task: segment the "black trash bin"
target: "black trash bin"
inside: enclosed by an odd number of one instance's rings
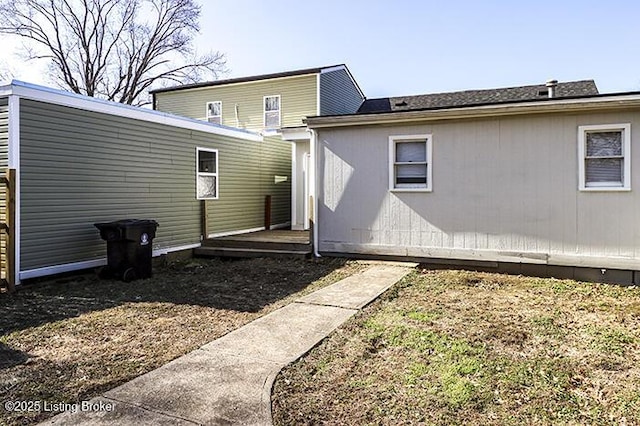
[[[126,219],[117,221],[104,223],[95,223],[94,226],[99,229],[101,238],[107,242],[107,265],[99,274],[104,277],[115,277],[127,282],[140,278],[148,278],[152,276],[152,242],[155,237],[158,224],[155,220]]]

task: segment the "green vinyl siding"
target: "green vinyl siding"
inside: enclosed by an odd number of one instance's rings
[[[0,173],[4,174],[6,169],[8,166],[8,125],[9,117],[8,98],[0,98]],[[0,232],[0,262],[2,264],[0,268],[1,274],[0,278],[5,279],[6,245],[6,232]],[[6,222],[6,185],[0,185],[0,222]]]
[[[195,194],[196,147],[219,149],[220,199],[208,201],[210,228],[215,229],[237,230],[262,226],[265,211],[259,202],[264,196],[259,175],[267,169],[259,164],[246,167],[246,161],[268,143],[216,135],[204,132],[33,101],[22,100],[20,109],[21,153],[21,270],[104,258],[106,243],[100,239],[94,223],[128,218],[155,219],[160,223],[153,249],[176,247],[200,243],[201,205]],[[280,161],[290,161],[290,152],[283,152]],[[234,199],[243,199],[243,204],[234,203]],[[266,165],[274,159],[263,158]]]
[[[327,115],[350,114],[354,113],[358,110],[364,99],[353,81],[345,69],[339,69],[334,71],[323,73],[320,76],[320,115]]]
[[[209,234],[225,233],[237,230],[253,229],[264,226],[265,196],[272,195],[272,206],[271,225],[289,223],[291,215],[290,209],[291,189],[291,143],[277,138],[266,138],[263,143],[247,143],[241,149],[219,152],[219,200],[207,201],[209,225]],[[287,181],[275,183],[275,176],[285,176]],[[244,212],[254,212],[254,214],[244,214]]]
[[[262,130],[264,126],[264,114],[263,105],[265,96],[280,95],[281,99],[281,127],[296,127],[304,125],[302,120],[308,116],[317,116],[317,74],[257,81],[156,93],[156,110],[197,119],[206,120],[206,102],[222,101],[222,125],[253,130]]]

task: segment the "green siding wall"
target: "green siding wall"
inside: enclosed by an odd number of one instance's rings
[[[196,147],[219,149],[220,200],[208,201],[210,226],[214,229],[236,230],[263,225],[264,209],[260,201],[268,188],[261,180],[261,173],[267,174],[267,167],[255,166],[247,167],[247,160],[255,161],[255,153],[271,143],[249,141],[154,123],[86,111],[39,102],[22,100],[21,105],[21,270],[103,258],[106,245],[100,238],[92,223],[129,218],[156,219],[160,224],[153,249],[190,245],[200,241],[200,202],[195,197],[195,165]],[[290,153],[283,147],[273,155],[283,155],[277,162],[290,162]],[[289,192],[284,199],[276,203],[289,203]],[[274,157],[261,159],[268,165]],[[233,203],[239,198],[245,203]]]
[[[241,147],[220,152],[219,165],[219,200],[208,201],[209,234],[213,234],[260,227],[264,226],[265,196],[272,195],[272,210],[271,225],[289,223],[291,216],[290,206],[291,192],[291,143],[275,138],[265,138],[263,143],[248,143]],[[276,183],[276,176],[284,176],[287,181]],[[245,212],[254,212],[246,215]]]
[[[324,73],[320,75],[320,115],[352,114],[357,111],[364,99],[348,74],[343,68],[335,71]]]
[[[263,96],[281,95],[281,127],[288,127],[303,126],[302,119],[308,116],[317,115],[317,74],[233,84],[160,93],[156,93],[156,109],[162,111],[197,119],[206,120],[206,103],[213,101],[222,101],[222,124],[229,126],[253,130],[263,130]],[[235,105],[238,104],[238,119],[236,120]]]

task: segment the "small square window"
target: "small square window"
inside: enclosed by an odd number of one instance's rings
[[[211,123],[222,124],[222,101],[215,101],[213,102],[208,102],[206,112],[207,121]]]
[[[276,95],[272,96],[264,96],[264,127],[268,129],[280,128],[281,113],[280,102],[281,100],[280,95]]]
[[[196,149],[197,161],[196,194],[198,199],[218,199],[218,151],[208,149],[198,148]]]
[[[580,184],[580,190],[630,190],[630,124],[624,124],[620,125],[586,126],[579,126]]]
[[[390,168],[390,181],[389,186],[390,190],[423,191],[431,191],[431,135],[417,135],[415,136],[392,136],[389,138]]]

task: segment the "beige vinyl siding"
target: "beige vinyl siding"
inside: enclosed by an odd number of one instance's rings
[[[281,95],[281,127],[294,127],[303,125],[302,119],[308,116],[317,115],[317,75],[307,75],[200,88],[166,92],[156,94],[156,109],[162,111],[192,118],[206,120],[206,102],[222,101],[222,124],[228,126],[253,130],[260,130],[264,128],[264,116],[263,105],[265,96]],[[238,118],[236,121],[236,103],[238,107]]]
[[[0,173],[3,174],[8,166],[8,133],[9,117],[8,98],[0,98]],[[6,232],[0,232],[0,261],[2,264],[0,268],[2,275],[0,278],[5,279],[6,245]],[[0,222],[6,222],[6,185],[0,185]]]
[[[640,164],[640,111],[618,113],[560,114],[443,122],[432,124],[391,127],[371,126],[319,131],[321,159],[319,170],[322,187],[319,196],[319,250],[422,256],[558,264],[566,263],[593,266],[599,262],[580,259],[608,258],[608,264],[640,267],[640,222],[637,217],[640,206],[640,173],[636,172]],[[627,192],[582,192],[578,190],[578,160],[577,139],[578,125],[631,123],[632,190]],[[431,134],[433,139],[433,193],[389,192],[388,136]]]
[[[105,256],[105,242],[100,239],[94,223],[128,218],[155,219],[160,223],[153,249],[176,247],[199,243],[201,231],[200,203],[195,194],[196,147],[219,149],[220,200],[207,201],[211,209],[224,205],[230,217],[241,217],[248,223],[263,224],[264,210],[255,206],[228,204],[233,197],[253,200],[258,196],[251,184],[258,182],[262,167],[247,168],[245,163],[262,143],[215,135],[203,132],[70,108],[39,102],[22,100],[21,107],[21,269],[25,270],[101,258]],[[227,228],[224,217],[213,216],[211,226]],[[231,170],[243,169],[245,173],[235,177]]]
[[[341,69],[320,74],[320,115],[327,115],[350,114],[356,112],[364,100],[354,83],[345,69]]]

